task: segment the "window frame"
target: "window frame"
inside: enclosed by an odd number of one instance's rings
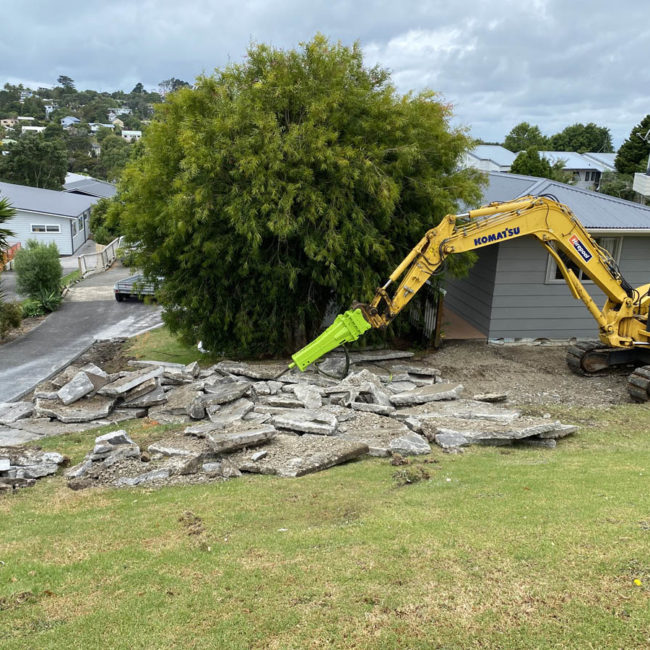
[[[51,224],[39,223],[30,224],[30,233],[39,235],[40,234],[61,234],[61,228],[60,224]],[[35,230],[35,228],[43,228],[43,230]]]
[[[615,260],[616,264],[619,264],[620,260],[623,242],[623,237],[614,235],[605,235],[601,236],[593,236],[593,239],[602,247],[607,249]],[[545,280],[545,284],[564,284],[565,280],[552,256],[548,254]],[[582,269],[579,269],[577,276],[580,282],[586,284],[593,284],[593,281],[586,275]],[[613,243],[613,252],[604,242],[608,240]]]

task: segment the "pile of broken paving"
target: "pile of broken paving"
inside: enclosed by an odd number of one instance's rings
[[[72,367],[36,388],[33,401],[0,405],[0,445],[2,441],[2,425],[23,441],[64,432],[81,431],[142,417],[161,423],[187,425],[142,450],[120,427],[100,437],[82,463],[65,471],[70,486],[77,489],[97,485],[126,486],[189,483],[237,477],[244,472],[296,477],[365,456],[415,455],[431,453],[433,444],[455,454],[470,444],[556,446],[556,440],[576,431],[576,427],[545,418],[524,417],[519,411],[491,403],[506,396],[490,395],[462,399],[463,386],[443,379],[437,369],[402,359],[410,353],[354,353],[351,370],[344,379],[335,378],[344,364],[341,358],[331,357],[317,369],[302,373],[295,369],[279,374],[279,366],[223,361],[203,370],[197,362],[187,365],[154,361],[130,361],[131,369],[110,375],[94,364]],[[26,473],[5,460],[0,447],[0,483],[5,472],[24,477]]]

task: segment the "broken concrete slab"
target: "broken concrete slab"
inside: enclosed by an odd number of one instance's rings
[[[349,407],[354,410],[387,416],[393,415],[396,411],[395,407],[388,405],[388,406],[380,404],[359,402],[352,402]]]
[[[67,460],[63,455],[56,452],[44,452],[38,449],[9,447],[1,447],[0,452],[0,482],[9,479],[35,479],[54,474]]]
[[[240,420],[251,411],[253,410],[254,404],[252,401],[245,398],[241,398],[220,406],[218,405],[209,406],[206,410],[207,415],[212,422],[224,426]]]
[[[64,405],[58,400],[45,400],[40,398],[36,399],[35,408],[36,415],[43,417],[52,417],[64,423],[73,423],[88,422],[104,418],[110,414],[113,409],[116,399],[97,394],[92,397],[86,397],[69,405]]]
[[[95,391],[102,387],[111,380],[110,375],[93,363],[85,364],[81,369],[81,372],[84,372],[88,378],[93,383]]]
[[[205,400],[207,404],[214,405],[225,404],[242,398],[249,390],[251,386],[250,382],[221,381],[220,383],[208,384],[204,384],[204,392],[210,395]]]
[[[323,403],[320,389],[314,386],[298,384],[291,386],[296,397],[306,409],[317,409],[322,407]]]
[[[159,480],[163,480],[169,478],[171,471],[168,469],[160,469],[154,470],[139,475],[135,477],[120,477],[115,482],[116,487],[133,487],[144,483],[148,483]]]
[[[75,402],[94,391],[95,391],[95,386],[84,371],[80,371],[68,382],[61,387],[57,392],[57,397],[65,406]]]
[[[0,403],[0,424],[8,425],[12,424],[21,419],[28,418],[33,414],[34,408],[33,402],[23,401],[17,402],[6,402]]]
[[[123,405],[132,408],[149,408],[149,407],[163,404],[167,401],[166,392],[163,387],[156,383],[156,385],[149,391],[141,394],[135,397],[129,398],[125,401]]]
[[[410,432],[398,438],[391,440],[389,448],[392,453],[398,453],[402,455],[421,455],[431,453],[431,447],[424,437],[417,433],[410,431]]]
[[[187,415],[193,419],[200,420],[205,417],[204,394],[196,388],[195,384],[187,384],[176,386],[166,393],[166,404],[160,409],[172,415]]]
[[[221,374],[227,375],[230,374],[257,380],[274,380],[279,372],[278,367],[249,366],[251,365],[241,362],[224,360],[215,364],[212,369]]]
[[[301,409],[274,415],[271,421],[274,426],[280,429],[286,429],[302,433],[306,433],[330,436],[335,434],[338,426],[338,419],[333,413],[325,409],[313,409],[315,410]]]
[[[492,403],[498,403],[506,401],[508,396],[507,393],[484,393],[480,394],[473,395],[474,400],[483,402]]]
[[[400,408],[394,417],[401,419],[412,416],[422,420],[440,417],[459,417],[465,419],[474,419],[489,420],[499,422],[510,422],[521,416],[521,410],[507,409],[487,403],[464,399],[459,399],[454,401],[431,402],[407,408]]]
[[[266,456],[255,461],[251,460],[249,452],[236,452],[228,459],[242,471],[247,472],[266,474],[273,474],[284,477],[298,477],[306,474],[323,470],[328,468],[360,457],[368,452],[368,447],[364,444],[335,437],[325,437],[318,435],[306,434],[302,436],[294,436],[279,434],[265,446]]]
[[[540,435],[553,430],[559,424],[539,418],[522,417],[511,422],[503,423],[485,420],[456,418],[450,417],[442,417],[437,419],[428,419],[423,422],[423,429],[427,438],[438,443],[440,435],[460,435],[471,444],[477,443],[486,444],[503,444],[511,441]],[[443,437],[443,441],[449,439]]]
[[[411,364],[394,364],[390,366],[393,373],[405,373],[418,376],[418,375],[432,377],[441,377],[441,371],[430,366]]]
[[[430,402],[446,400],[455,400],[462,394],[463,388],[463,384],[444,384],[440,383],[421,387],[414,390],[401,393],[397,393],[390,396],[391,403],[396,406],[402,406],[422,404]]]
[[[162,376],[164,371],[162,367],[157,366],[152,368],[146,367],[138,371],[126,373],[126,375],[117,380],[107,384],[98,390],[98,394],[115,397],[124,395],[130,390],[152,378],[158,377]]]
[[[554,428],[549,431],[538,434],[539,438],[544,439],[559,439],[573,434],[577,432],[578,426],[574,425],[564,424],[556,421],[554,424]]]
[[[221,454],[235,451],[242,448],[258,446],[267,442],[277,435],[277,431],[274,426],[267,425],[261,427],[253,428],[248,430],[233,432],[214,432],[210,435],[209,444],[211,451],[216,454]]]

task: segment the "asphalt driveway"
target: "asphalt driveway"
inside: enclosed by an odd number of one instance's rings
[[[130,270],[116,263],[111,270],[87,278],[73,287],[59,310],[53,313],[40,325],[23,337],[0,347],[0,402],[17,400],[32,390],[37,384],[53,375],[87,350],[94,341],[134,336],[161,324],[161,309],[155,305],[148,305],[135,301],[116,302],[111,288],[117,280],[131,275]]]

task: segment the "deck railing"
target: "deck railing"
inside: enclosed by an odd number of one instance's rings
[[[80,255],[78,258],[79,269],[83,277],[95,273],[104,271],[110,267],[117,257],[117,252],[121,245],[122,237],[118,237],[100,250],[93,253]]]

